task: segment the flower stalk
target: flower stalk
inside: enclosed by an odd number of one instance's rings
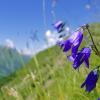
[[[96,55],[100,57],[100,53],[95,43],[91,33],[89,29],[89,25],[87,23],[85,27],[86,28],[88,33],[89,33],[92,43],[93,43],[92,48]]]

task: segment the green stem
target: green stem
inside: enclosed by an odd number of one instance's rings
[[[88,24],[85,26],[90,36],[91,40],[93,44],[93,49],[92,47],[93,50],[96,54],[97,55],[100,57],[100,53],[98,49],[95,44],[94,40],[91,33],[89,29],[89,25]]]
[[[93,39],[91,32],[90,32],[88,24],[87,23],[86,28],[89,34],[94,47],[96,50],[97,53],[98,51],[98,50]]]

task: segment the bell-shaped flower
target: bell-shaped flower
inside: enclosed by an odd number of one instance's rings
[[[78,49],[82,41],[83,37],[83,33],[80,31],[76,31],[78,32],[74,32],[68,39],[63,41],[59,41],[58,44],[62,49],[63,47],[63,52],[66,52],[70,50],[71,49],[72,50],[72,54],[73,56],[77,54]]]
[[[88,67],[89,69],[89,60],[91,53],[91,49],[87,47],[85,48],[84,48],[79,52],[75,55],[77,56],[73,55],[75,56],[68,56],[68,59],[73,62],[73,68],[75,69],[79,68],[82,63],[84,62],[87,68]]]
[[[81,88],[85,87],[87,92],[91,92],[96,86],[97,80],[98,82],[99,72],[97,68],[93,70],[88,74],[88,75],[86,79],[81,86]]]
[[[55,30],[56,29],[58,33],[62,33],[60,32],[64,31],[65,23],[61,21],[56,22],[54,25]]]

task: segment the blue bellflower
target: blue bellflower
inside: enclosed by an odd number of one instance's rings
[[[96,84],[98,80],[99,75],[98,71],[97,67],[96,69],[92,70],[88,75],[86,79],[81,86],[82,89],[85,85],[86,88],[86,91],[89,92],[91,92],[96,86]]]
[[[78,49],[82,41],[83,37],[83,33],[80,31],[76,31],[78,32],[74,32],[67,40],[58,42],[58,44],[62,49],[63,47],[63,52],[66,52],[70,50],[71,48],[72,50],[72,54],[73,56],[77,54]]]
[[[74,70],[75,69],[79,68],[82,63],[84,62],[87,68],[88,67],[89,69],[89,60],[91,53],[91,49],[87,47],[85,48],[83,48],[80,52],[75,55],[77,56],[73,55],[75,56],[68,56],[68,59],[73,62],[74,62],[73,65]]]
[[[61,21],[59,21],[55,23],[54,26],[58,33],[62,33],[60,32],[64,31],[65,23]]]

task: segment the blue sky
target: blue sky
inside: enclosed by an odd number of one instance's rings
[[[33,43],[33,46],[41,47],[44,43],[43,39],[47,30],[51,30],[54,31],[54,29],[52,25],[54,20],[54,18],[52,14],[51,13],[52,9],[55,13],[55,16],[56,20],[63,20],[67,22],[69,22],[68,23],[72,29],[74,29],[79,26],[85,23],[97,22],[99,21],[100,23],[100,19],[94,17],[95,10],[93,6],[91,9],[86,9],[86,5],[90,3],[91,5],[91,1],[94,1],[92,0],[4,0],[0,0],[0,44],[1,44],[7,39],[11,39],[15,44],[17,48],[24,48],[27,40],[28,40],[31,34],[31,31],[37,30],[38,31],[37,34],[39,38],[40,41],[38,43],[36,42]],[[56,1],[56,2],[53,8],[52,5],[54,1]],[[43,9],[43,1],[45,2],[45,6]],[[99,5],[97,2],[97,6]]]

